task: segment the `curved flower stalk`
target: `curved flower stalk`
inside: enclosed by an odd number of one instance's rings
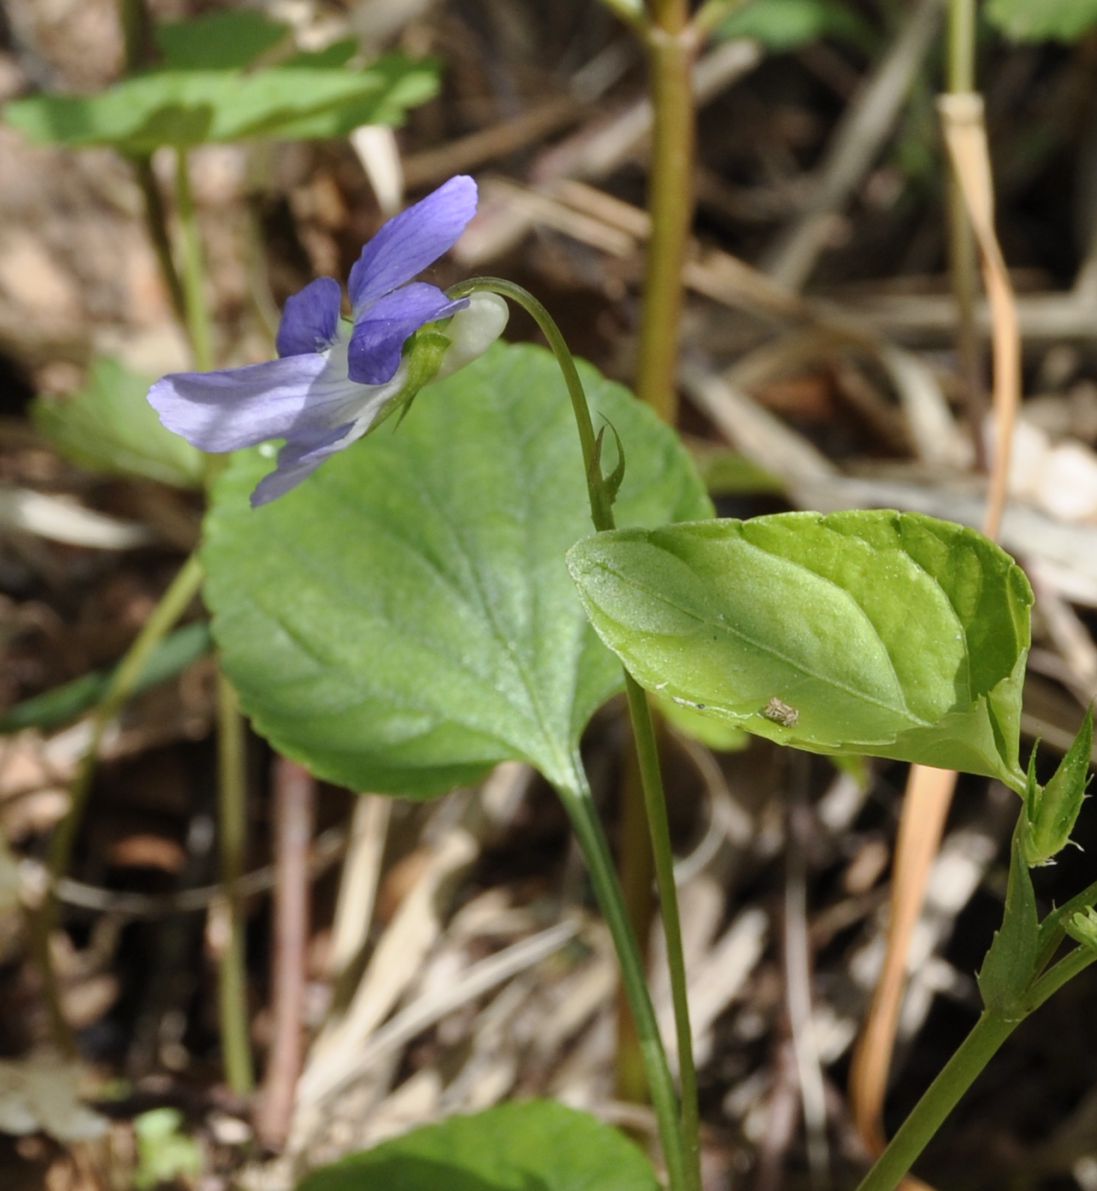
[[[473,179],[459,175],[381,227],[350,271],[348,287],[353,320],[341,318],[341,286],[329,276],[316,279],[287,301],[277,337],[278,360],[235,369],[171,374],[155,383],[147,396],[166,427],[208,453],[228,452],[278,438],[284,439],[276,469],[252,493],[252,505],[264,504],[295,488],[328,457],[346,448],[412,399],[424,384],[457,370],[480,354],[500,335],[507,321],[507,305],[493,294],[477,294],[455,301],[435,286],[412,280],[453,246],[475,213],[478,192]],[[449,324],[426,332],[422,328],[445,321]]]

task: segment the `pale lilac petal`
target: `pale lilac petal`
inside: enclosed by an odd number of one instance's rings
[[[356,409],[368,395],[360,386],[346,380],[345,362],[327,358],[342,353],[334,349],[332,353],[298,355],[237,369],[204,373],[183,373],[166,376],[151,387],[148,398],[165,426],[206,452],[224,452],[258,444],[273,438],[293,438],[326,431],[357,416]]]
[[[346,423],[322,434],[286,443],[279,453],[276,470],[267,475],[252,492],[250,502],[253,507],[258,507],[280,497],[300,484],[328,458],[341,450],[361,435],[348,437],[355,428],[354,423]]]
[[[310,283],[296,294],[287,299],[277,335],[276,346],[279,357],[322,351],[328,347],[336,337],[341,307],[341,289],[337,281],[329,277],[321,277]]]
[[[425,198],[384,224],[362,251],[350,274],[348,286],[351,301],[356,317],[367,305],[415,277],[454,245],[475,213],[477,200],[477,186],[468,176],[458,176],[451,179]]]
[[[468,304],[466,299],[450,300],[441,290],[425,283],[412,283],[377,301],[356,324],[352,333],[348,350],[348,376],[359,384],[380,385],[390,380],[399,367],[404,343],[410,335],[427,323],[449,317]]]

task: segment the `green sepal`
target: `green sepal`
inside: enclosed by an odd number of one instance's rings
[[[1001,929],[997,931],[977,977],[979,989],[986,1008],[991,1012],[1008,1020],[1017,1020],[1024,1015],[1023,1002],[1025,994],[1037,974],[1040,934],[1035,894],[1021,839],[1021,832],[1015,832],[1011,847],[1011,862]]]
[[[1030,761],[1025,798],[1023,842],[1025,858],[1029,867],[1049,863],[1067,845],[1084,801],[1089,776],[1093,731],[1092,709],[1088,709],[1075,739],[1050,781],[1041,789],[1035,778],[1035,747]]]
[[[407,366],[407,380],[401,392],[388,403],[372,427],[371,432],[394,414],[398,415],[395,428],[399,427],[419,392],[436,377],[451,341],[444,332],[435,327],[426,327],[417,332],[409,339],[403,355]]]

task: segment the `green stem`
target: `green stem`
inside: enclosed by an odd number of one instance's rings
[[[588,491],[592,522],[598,532],[614,528],[612,502],[602,477],[600,451],[584,389],[573,358],[561,331],[548,311],[535,297],[522,287],[503,279],[485,276],[469,279],[453,287],[449,293],[455,300],[476,291],[496,293],[525,309],[538,326],[554,354],[567,387],[579,435]]]
[[[62,1049],[71,1051],[71,1040],[60,1005],[57,978],[53,969],[48,944],[49,937],[57,922],[56,884],[69,868],[77,835],[85,814],[99,751],[105,732],[133,693],[153,654],[200,591],[203,571],[196,555],[191,555],[176,575],[114,671],[91,718],[90,737],[78,763],[70,789],[69,810],[53,834],[48,857],[48,886],[36,915],[36,950],[43,974],[43,981],[57,1043]]]
[[[202,571],[197,555],[193,553],[180,569],[112,674],[104,694],[91,719],[91,735],[78,765],[71,790],[69,811],[52,838],[49,860],[51,884],[68,870],[75,838],[83,818],[99,751],[104,733],[133,692],[152,655],[186,610],[201,589]]]
[[[687,1176],[687,1162],[679,1129],[678,1107],[671,1073],[653,1009],[639,952],[627,915],[609,847],[603,833],[587,782],[580,765],[576,762],[573,790],[559,785],[557,792],[567,812],[590,871],[595,893],[613,940],[621,971],[622,981],[633,1013],[661,1138],[671,1191],[683,1191],[698,1185]]]
[[[182,284],[173,259],[164,202],[148,155],[130,158],[143,198],[146,228],[175,314],[180,322],[187,323],[187,313]]]
[[[248,1024],[244,919],[239,883],[245,871],[247,826],[246,797],[245,733],[235,690],[223,673],[219,673],[217,688],[218,710],[218,781],[222,880],[228,905],[228,933],[219,965],[219,1010],[227,1081],[232,1091],[241,1097],[250,1094],[254,1085]]]
[[[982,423],[985,403],[982,396],[982,357],[976,311],[979,283],[976,244],[959,181],[953,172],[949,181],[948,218],[949,263],[951,286],[957,310],[956,345],[970,431],[979,466],[985,470],[987,461],[983,444]],[[975,41],[976,23],[975,0],[950,0],[948,31],[948,90],[954,94],[970,93],[975,88]]]
[[[700,1191],[699,1171],[700,1149],[697,1081],[693,1054],[686,971],[665,794],[651,710],[644,691],[626,670],[625,677],[626,693],[635,740],[645,807],[650,833],[667,947],[667,955],[677,1040],[682,1107],[681,1125],[686,1154],[686,1171],[692,1191]]]
[[[219,1016],[227,1082],[235,1093],[246,1096],[254,1086],[248,1026],[244,914],[237,887],[246,862],[246,778],[245,733],[234,688],[220,671],[217,684],[218,814],[222,862],[222,876],[227,904],[227,933],[219,961]],[[193,201],[186,150],[179,149],[176,161],[176,202],[182,240],[182,280],[187,329],[197,369],[207,372],[214,366],[211,327],[206,304],[204,254]],[[223,457],[207,457],[206,479],[209,486],[225,464]]]
[[[126,68],[130,73],[140,69],[145,63],[148,48],[151,41],[150,19],[144,0],[118,0],[119,20],[122,29]]]
[[[686,1147],[680,1171],[683,1191],[696,1191],[700,1186],[699,1159],[699,1115],[680,921],[661,772],[647,695],[625,671],[625,680],[656,867],[656,876],[662,907],[678,1045],[682,1091],[681,1132],[674,1130],[674,1153]],[[613,503],[603,477],[600,449],[583,385],[563,335],[545,307],[523,288],[503,279],[483,277],[466,280],[449,292],[456,298],[478,290],[497,293],[525,309],[536,322],[556,356],[567,387],[577,426],[584,464],[592,522],[598,532],[614,529]],[[598,863],[606,862],[609,873],[595,877],[608,922],[611,908],[616,920],[609,923],[622,965],[624,986],[635,1016],[640,1047],[654,1106],[660,1118],[664,1149],[671,1143],[665,1134],[666,1060],[653,1018],[645,1025],[638,1010],[638,986],[650,1011],[640,952],[616,875],[596,819],[597,839],[589,838],[583,847],[598,851]],[[587,800],[584,813],[591,813]]]
[[[952,1110],[998,1050],[1021,1022],[1004,1020],[985,1011],[972,1030],[924,1094],[878,1160],[858,1187],[858,1191],[892,1191],[899,1185]]]
[[[683,275],[692,223],[695,129],[692,74],[697,35],[689,26],[689,0],[648,0],[649,24],[642,37],[648,54],[650,94],[653,114],[648,202],[650,237],[647,247],[636,375],[636,395],[671,426],[677,421],[677,375],[680,327],[684,295]],[[671,861],[660,862],[651,811],[653,802],[645,781],[637,783],[635,771],[628,769],[622,781],[620,793],[620,867],[623,887],[629,892],[632,921],[640,938],[647,938],[656,908],[651,894],[653,862],[664,909],[664,929],[669,931],[666,913],[666,884],[659,874]],[[697,1144],[695,1090],[685,1087],[690,1057],[683,1053],[683,1122],[690,1151]],[[625,1059],[621,1075],[627,1075],[627,1032],[618,1037]],[[681,1040],[683,1017],[676,999],[676,1019]],[[661,782],[657,798],[662,802]]]
[[[182,286],[172,256],[172,240],[168,232],[168,218],[149,154],[142,154],[129,158],[144,200],[145,227],[148,231],[150,241],[176,317],[181,323],[186,321],[186,309],[183,305]],[[151,22],[144,0],[118,0],[118,18],[125,48],[126,74],[134,74],[147,65],[152,38]]]
[[[647,32],[648,22],[640,0],[603,0],[604,5],[612,11],[620,19],[637,33],[642,36]]]
[[[686,26],[689,19],[689,0],[648,0],[648,9],[652,23],[669,33],[680,33]]]
[[[78,1053],[74,1035],[65,1015],[61,987],[51,948],[51,939],[57,918],[54,889],[48,888],[42,891],[42,900],[36,904],[28,904],[23,914],[32,959],[40,980],[42,996],[46,1007],[50,1039],[55,1050],[64,1058],[75,1059]]]
[[[948,36],[948,62],[949,90],[954,93],[963,93],[973,91],[975,83],[976,9],[975,0],[950,0]]]
[[[186,315],[182,287],[173,259],[166,212],[161,192],[153,171],[150,154],[140,154],[129,158],[144,200],[144,212],[147,231],[176,316],[180,322],[185,322]],[[126,72],[132,74],[139,71],[147,65],[152,39],[151,20],[144,0],[119,0],[118,7],[124,42]]]
[[[652,13],[655,23],[647,35],[653,120],[651,169],[648,206],[651,230],[647,254],[636,385],[637,395],[669,423],[676,421],[677,405],[676,375],[683,294],[683,273],[692,222],[695,127],[691,78],[696,39],[687,26],[688,10],[680,0],[653,1]]]
[[[693,29],[699,38],[705,38],[709,35],[738,9],[742,6],[745,0],[706,0],[697,12],[693,19],[692,24]]]
[[[924,1094],[859,1187],[857,1191],[894,1191],[953,1109],[1002,1045],[1019,1025],[1071,980],[1097,961],[1097,949],[1079,946],[1034,982],[1017,1017],[1011,1020],[985,1011],[967,1037]]]
[[[645,970],[650,970],[652,928],[656,920],[655,867],[648,826],[640,765],[634,740],[620,772],[618,799],[618,870],[627,914],[639,946]],[[650,1098],[636,1034],[627,1006],[621,1003],[617,1012],[616,1067],[616,1095],[627,1103],[644,1103]]]
[[[197,368],[203,372],[213,368],[213,358],[211,326],[206,303],[204,257],[193,199],[187,151],[179,148],[176,153],[176,203],[182,239],[182,271],[183,301],[186,326]]]
[[[1046,1001],[1068,982],[1097,961],[1097,950],[1090,947],[1079,946],[1065,956],[1054,966],[1034,982],[1029,996],[1026,1015],[1041,1007]]]
[[[1066,936],[1064,924],[1074,913],[1092,907],[1097,901],[1097,882],[1093,882],[1079,893],[1057,908],[1045,919],[1040,928],[1040,945],[1035,966],[1036,972],[1042,972],[1052,958]]]

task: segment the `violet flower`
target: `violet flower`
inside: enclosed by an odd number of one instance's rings
[[[505,302],[487,293],[454,302],[435,286],[412,279],[452,247],[476,211],[477,191],[472,178],[457,176],[381,227],[350,271],[348,287],[354,322],[341,319],[341,288],[332,277],[318,278],[287,300],[276,341],[279,360],[229,370],[168,375],[152,386],[148,398],[165,426],[206,452],[228,452],[278,438],[284,439],[276,469],[252,493],[252,505],[261,505],[295,488],[327,458],[363,436],[387,414],[408,402],[422,383],[450,373],[484,351],[502,331],[508,317]],[[425,325],[453,319],[441,332],[450,343],[439,353],[436,341],[425,368],[410,368],[404,345]]]

